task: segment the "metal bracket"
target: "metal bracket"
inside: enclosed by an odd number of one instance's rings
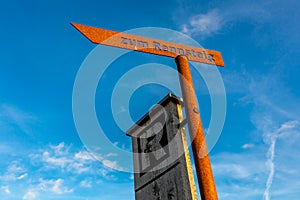
[[[195,113],[199,114],[200,113],[199,109],[195,107],[193,110]]]
[[[180,123],[178,125],[179,130],[180,129],[184,127],[187,123],[187,119],[185,119]]]

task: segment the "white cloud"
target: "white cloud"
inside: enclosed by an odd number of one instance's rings
[[[281,178],[281,180],[277,177],[290,177],[290,182],[288,183],[296,182],[297,176],[291,177],[289,173],[295,173],[295,169],[293,169],[293,165],[288,157],[281,156],[282,152],[288,152],[292,155],[293,151],[291,144],[293,140],[300,142],[299,138],[298,115],[296,109],[289,111],[286,106],[290,100],[286,94],[284,99],[280,98],[283,94],[280,92],[278,99],[277,96],[277,90],[285,91],[282,85],[278,84],[278,82],[280,83],[279,77],[272,75],[264,75],[261,81],[252,81],[250,85],[249,91],[252,96],[254,107],[251,118],[253,124],[255,125],[257,134],[260,134],[264,142],[268,147],[265,164],[267,168],[268,176],[265,181],[265,187],[262,195],[265,200],[270,200],[272,195],[278,195],[282,188],[284,184],[285,178]],[[271,191],[274,184],[274,178],[276,186],[281,185],[276,191]],[[300,165],[300,158],[296,158],[294,162]],[[277,149],[277,143],[281,141],[281,146]],[[293,192],[293,187],[289,187],[289,193]],[[283,166],[278,166],[283,164],[277,162],[280,160],[284,163]],[[276,152],[280,152],[280,154],[276,156]],[[294,120],[287,121],[287,119],[296,119]],[[274,88],[274,84],[276,84],[276,91]],[[281,122],[286,121],[288,122]]]
[[[240,164],[232,164],[228,163],[230,164],[216,164],[214,168],[215,168],[216,173],[221,175],[222,174],[226,174],[226,176],[230,176],[232,178],[237,179],[241,179],[248,178],[250,175],[250,173],[247,168]]]
[[[189,24],[184,24],[182,28],[182,32],[190,35],[199,34],[206,36],[207,35],[218,32],[222,27],[223,26],[222,21],[222,17],[218,11],[219,10],[212,10],[205,14],[200,14],[192,16],[189,21]]]
[[[28,174],[26,173],[27,171],[27,169],[20,165],[19,161],[13,161],[7,168],[6,172],[1,176],[0,175],[0,180],[5,181],[12,181],[21,180],[27,177]]]
[[[244,149],[249,149],[254,147],[254,144],[244,144],[244,146],[243,144],[241,148]]]
[[[263,155],[260,155],[255,148],[253,152],[237,153],[232,153],[226,152],[220,153],[211,157],[214,174],[221,179],[228,180],[238,180],[245,179],[245,181],[250,180],[254,180],[258,177],[262,177],[265,173],[264,159]]]
[[[69,152],[69,148],[70,150],[71,145],[68,146],[67,144],[66,146],[64,142],[62,142],[57,145],[50,145],[50,148],[54,150],[55,155],[67,155]]]
[[[244,182],[228,182],[230,183],[219,184],[217,185],[218,191],[219,199],[226,200],[240,199],[247,200],[253,200],[260,199],[262,191],[259,187],[254,187],[253,184],[249,183],[245,184]]]
[[[275,147],[277,140],[277,139],[288,136],[296,127],[299,123],[298,121],[290,121],[281,125],[280,128],[271,132],[268,132],[264,134],[265,139],[266,143],[270,145],[267,154],[267,159],[266,164],[269,170],[269,175],[266,183],[266,187],[264,193],[264,199],[266,200],[270,200],[270,189],[272,185],[275,172],[275,170],[276,172],[274,159],[275,155]]]
[[[17,180],[20,180],[25,178],[29,175],[26,173],[23,174],[19,176],[15,178],[17,178]]]
[[[287,88],[279,74],[284,70],[281,66],[274,66],[268,75],[268,73],[262,75],[256,74],[247,79],[249,87],[245,90],[248,102],[249,102],[254,106],[251,115],[251,121],[254,125],[256,129],[255,134],[263,139],[264,145],[267,147],[265,165],[267,167],[266,172],[269,174],[265,181],[264,191],[262,195],[265,200],[271,199],[271,194],[276,195],[271,190],[275,182],[278,188],[276,192],[283,189],[277,185],[283,185],[285,178],[277,178],[280,177],[291,177],[291,182],[296,182],[296,176],[293,177],[288,174],[296,170],[292,166],[300,163],[300,158],[294,158],[295,163],[291,163],[291,159],[287,159],[288,156],[281,156],[285,151],[292,155],[293,154],[292,143],[294,141],[300,141],[299,134],[299,109],[295,106],[297,101],[292,93],[288,93],[289,89]],[[281,146],[277,147],[278,142],[280,142]],[[279,161],[285,164],[282,167]],[[293,187],[289,187],[291,193]],[[280,152],[281,153],[277,156],[276,152]]]
[[[69,166],[68,168],[68,172],[69,171],[75,170],[73,171],[76,172],[78,174],[83,174],[81,173],[92,171],[91,167],[87,165],[86,165],[83,163],[74,163],[74,164]]]
[[[64,144],[65,143],[61,143],[57,145],[50,145],[50,148],[45,150],[42,154],[36,154],[31,156],[34,160],[38,162],[42,160],[46,168],[55,170],[56,169],[61,169],[61,170],[75,173],[80,174],[86,172],[91,171],[91,167],[98,161],[93,157],[86,151],[70,152],[70,144],[69,146]]]
[[[228,4],[223,4],[218,7],[220,8],[215,8],[210,10],[205,13],[198,13],[194,14],[187,20],[188,22],[184,22],[181,26],[181,31],[189,35],[197,35],[205,37],[215,34],[219,33],[224,32],[224,29],[231,27],[233,23],[244,20],[250,22],[262,23],[270,18],[269,11],[262,6],[262,2],[240,1],[235,1]]]
[[[94,154],[89,153],[91,152],[85,151],[80,151],[76,153],[74,157],[76,160],[89,161],[94,161],[103,159],[101,155],[97,154],[98,155]]]
[[[57,145],[50,145],[50,148],[44,149],[37,153],[31,155],[32,162],[36,165],[41,165],[43,166],[42,170],[60,170],[65,173],[66,172],[78,175],[85,174],[97,174],[98,170],[102,169],[100,174],[106,179],[111,180],[116,178],[109,173],[115,172],[111,169],[118,170],[123,170],[123,168],[118,165],[117,161],[110,160],[109,158],[117,156],[116,154],[110,153],[106,155],[92,154],[87,151],[83,150],[75,152],[71,151],[71,146],[61,143]]]
[[[92,181],[90,180],[82,180],[80,183],[80,187],[87,188],[91,188],[92,186]]]
[[[20,165],[18,161],[17,161],[15,161],[9,165],[7,169],[7,171],[12,172],[23,172],[27,170],[23,167],[21,166]]]
[[[220,199],[228,200],[235,199],[256,199],[260,198],[263,192],[264,181],[266,176],[265,172],[266,168],[264,164],[264,155],[262,155],[258,149],[253,148],[248,151],[238,153],[226,152],[220,153],[216,155],[211,156],[211,160],[215,179]]]
[[[129,179],[134,180],[134,174],[130,174]]]
[[[296,141],[300,142],[299,133],[299,113],[297,108],[289,108],[295,100],[292,95],[287,92],[288,90],[284,85],[279,76],[274,73],[275,70],[280,71],[280,69],[274,67],[270,74],[265,74],[262,76],[257,75],[255,79],[250,82],[247,95],[252,98],[248,98],[253,105],[253,110],[251,114],[251,120],[256,129],[255,134],[263,139],[264,145],[268,147],[266,154],[265,164],[268,175],[266,178],[264,188],[262,195],[265,200],[271,199],[271,195],[276,196],[280,198],[279,194],[283,186],[287,188],[287,184],[292,185],[297,182],[297,176],[292,176],[288,173],[295,173],[294,165],[300,164],[300,157],[298,158],[289,159],[290,156],[283,156],[283,154],[290,154],[291,156],[295,155],[291,144]],[[289,192],[284,195],[295,192],[293,187],[289,187]],[[271,191],[274,184],[278,187],[277,190]],[[289,177],[289,182],[285,183],[287,177]],[[280,147],[277,147],[278,142],[281,144]]]
[[[289,69],[287,60],[284,60],[275,64],[270,70],[270,71],[263,74],[252,73],[251,75],[244,72],[233,76],[225,75],[225,84],[228,85],[226,81],[226,76],[228,81],[233,80],[229,86],[229,91],[233,88],[242,88],[237,92],[246,94],[242,99],[245,104],[253,106],[253,110],[251,114],[251,120],[257,129],[255,134],[259,137],[263,138],[266,146],[270,148],[274,137],[282,139],[289,138],[290,141],[295,140],[295,133],[291,129],[280,136],[276,134],[280,130],[295,126],[300,119],[299,116],[299,96],[297,92],[292,93],[290,87],[290,83],[282,78],[283,74],[285,75]],[[289,141],[284,141],[287,146]],[[263,13],[264,8],[262,8],[261,13]],[[291,121],[287,123],[283,122]],[[247,145],[243,147],[249,147]]]
[[[70,162],[71,164],[72,160],[64,156],[54,155],[56,154],[52,155],[51,156],[50,152],[47,151],[43,152],[42,156],[42,160],[46,163],[49,164],[45,167],[52,168],[58,168],[56,167],[65,168]]]
[[[266,187],[264,193],[264,198],[265,200],[269,200],[270,198],[270,189],[273,181],[273,177],[275,172],[275,165],[273,161],[274,159],[275,147],[276,139],[274,139],[271,143],[270,147],[268,151],[268,161],[267,159],[266,164],[269,169],[269,175],[266,183]]]
[[[11,194],[11,192],[9,188],[9,186],[2,186],[1,188],[3,192],[7,194]]]
[[[43,199],[48,196],[62,196],[67,197],[80,194],[74,189],[79,187],[87,190],[93,187],[93,183],[102,184],[108,181],[114,181],[118,180],[117,172],[111,168],[120,169],[117,162],[109,159],[115,157],[115,154],[109,153],[106,155],[92,155],[88,152],[81,149],[77,149],[70,145],[64,143],[60,143],[56,145],[49,145],[40,149],[32,149],[32,153],[27,157],[25,156],[19,157],[14,161],[7,165],[6,170],[0,173],[0,193],[13,196],[10,197],[21,199]],[[13,191],[20,191],[20,193],[16,193]]]
[[[124,169],[120,166],[118,165],[117,161],[107,160],[109,159],[103,159],[102,162],[103,165],[111,169],[122,171],[124,171]]]
[[[48,180],[40,179],[39,187],[43,190],[45,191],[49,191],[55,194],[62,194],[71,193],[75,190],[74,189],[70,189],[64,186],[63,185],[64,180],[60,178],[59,179],[53,180]]]
[[[115,180],[118,178],[113,174],[111,174],[109,170],[105,168],[100,168],[102,169],[98,169],[97,173],[100,173],[102,177],[103,177],[108,180]]]
[[[105,156],[107,157],[114,157],[119,156],[115,153],[110,153]]]
[[[299,125],[299,121],[295,120],[291,121],[289,121],[281,125],[281,126],[278,131],[279,132],[278,137],[282,137],[288,135],[286,134],[291,132],[289,131],[295,128]]]
[[[34,123],[38,122],[38,118],[30,113],[28,113],[23,111],[14,106],[6,104],[1,104],[0,107],[0,124],[2,124],[4,128],[5,127],[12,127],[16,126],[24,132],[26,133],[30,133],[30,125]]]
[[[23,197],[23,200],[32,200],[37,199],[38,195],[38,192],[37,191],[29,190],[28,190]]]
[[[117,167],[118,166],[116,161],[104,160],[102,161],[103,165],[104,165],[110,168],[114,168],[113,169]]]
[[[266,174],[265,172],[266,168],[264,164],[264,155],[262,155],[257,151],[253,148],[248,151],[237,153],[228,152],[226,153],[220,153],[211,157],[212,165],[216,184],[220,200],[221,199],[227,200],[236,199],[255,199],[260,199],[263,192],[264,181]]]

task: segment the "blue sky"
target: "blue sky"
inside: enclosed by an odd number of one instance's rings
[[[0,8],[1,31],[0,78],[0,199],[116,199],[121,200],[134,199],[132,174],[108,168],[122,169],[122,163],[116,161],[118,155],[99,150],[99,154],[92,156],[86,151],[77,131],[73,120],[72,105],[73,86],[79,69],[83,61],[96,46],[80,35],[69,23],[74,22],[120,31],[143,27],[158,27],[167,28],[187,34],[206,48],[221,51],[225,62],[225,68],[218,69],[223,79],[226,91],[227,105],[226,119],[220,138],[210,153],[216,184],[220,199],[274,200],[278,199],[298,199],[300,192],[300,155],[298,144],[300,140],[300,111],[299,107],[300,93],[299,79],[300,71],[300,42],[298,34],[300,30],[299,1],[293,0],[222,1],[140,1],[125,2],[112,0],[104,2],[96,1],[2,1]],[[127,150],[131,148],[130,140],[114,121],[110,108],[111,98],[114,86],[124,73],[138,65],[150,63],[160,63],[175,69],[174,59],[139,53],[131,52],[113,63],[101,78],[96,92],[95,107],[99,121],[112,144]],[[153,83],[138,88],[131,97],[128,109],[120,108],[120,112],[129,112],[133,120],[137,120],[152,106],[169,92],[168,88]],[[204,128],[208,127],[211,115],[211,107],[210,96],[203,80],[195,68],[192,68],[197,96],[199,101]],[[160,73],[156,73],[156,78],[162,78],[179,87],[177,77],[172,75],[160,77]]]

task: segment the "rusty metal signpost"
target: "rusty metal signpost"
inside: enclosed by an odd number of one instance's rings
[[[93,43],[121,48],[147,53],[176,58],[175,59],[179,75],[180,83],[182,91],[186,114],[188,125],[189,133],[192,143],[192,147],[198,182],[202,200],[217,200],[218,198],[209,157],[206,144],[204,132],[200,116],[200,111],[197,102],[191,74],[188,62],[189,60],[223,67],[224,63],[220,52],[196,47],[188,46],[160,40],[133,35],[89,26],[71,23],[73,26]]]

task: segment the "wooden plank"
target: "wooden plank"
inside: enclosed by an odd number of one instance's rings
[[[138,124],[141,128],[136,128],[137,124],[126,133],[132,138],[133,157],[135,172],[134,176],[135,188],[135,200],[168,200],[173,199],[196,200],[198,199],[189,154],[187,143],[183,129],[178,126],[182,121],[182,114],[181,103],[179,98],[175,101],[175,96],[169,94],[166,99],[165,97],[159,104],[165,108],[155,108],[151,110],[151,119],[144,116]],[[158,125],[159,123],[163,124],[162,126]]]

